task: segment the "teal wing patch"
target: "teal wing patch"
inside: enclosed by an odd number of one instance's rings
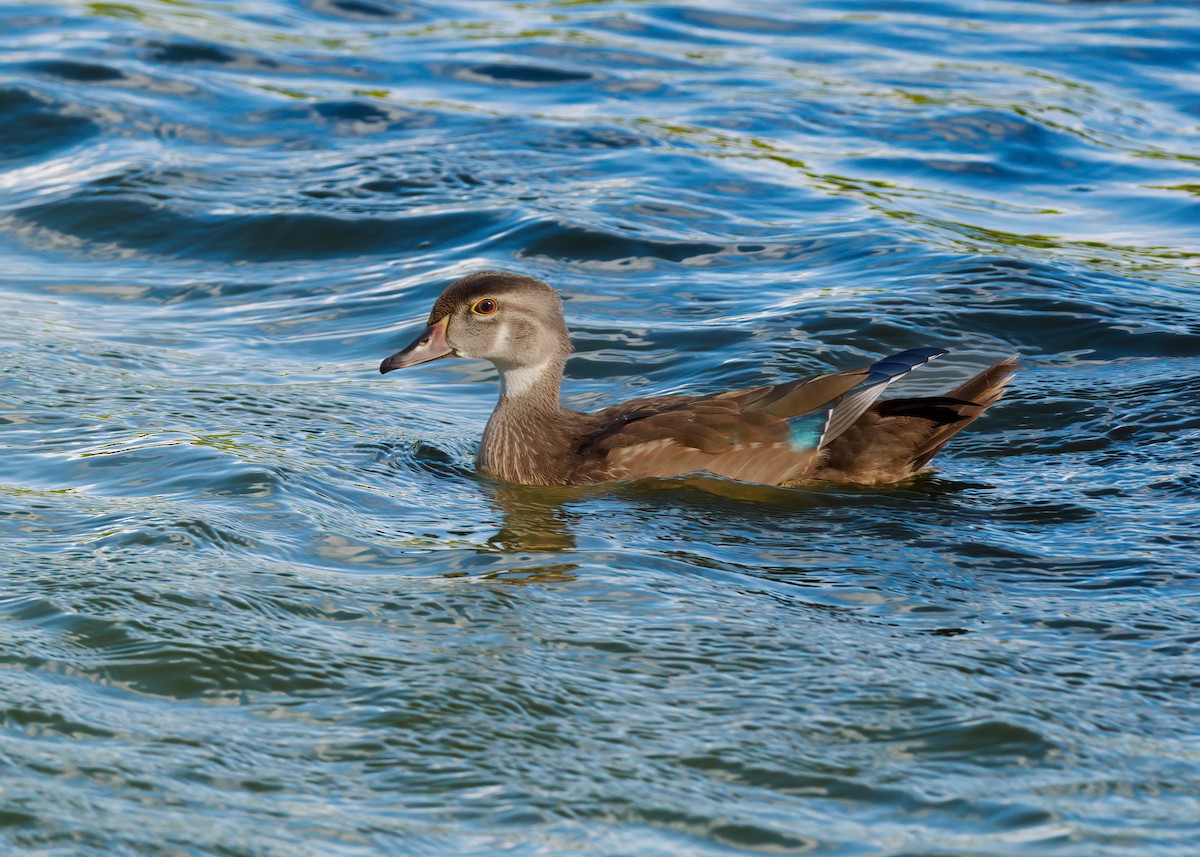
[[[818,412],[802,415],[788,420],[791,433],[790,442],[793,448],[799,451],[804,451],[819,447],[827,429],[831,412],[830,410],[823,410]]]

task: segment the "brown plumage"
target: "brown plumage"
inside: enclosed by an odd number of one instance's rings
[[[486,272],[466,277],[449,286],[436,303],[425,331],[409,346],[381,363],[381,373],[451,355],[489,359],[501,373],[501,397],[484,433],[478,456],[480,470],[503,481],[536,485],[560,485],[705,472],[743,481],[785,486],[816,481],[864,484],[897,483],[922,469],[953,435],[971,423],[998,399],[1016,367],[1016,357],[998,363],[943,396],[876,401],[887,386],[945,351],[914,348],[860,369],[833,373],[776,385],[700,396],[666,396],[630,400],[590,414],[561,407],[558,392],[570,345],[558,295],[546,284],[528,277]]]

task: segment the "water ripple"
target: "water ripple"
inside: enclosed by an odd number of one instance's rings
[[[5,559],[0,607],[0,753],[6,772],[0,843],[15,854],[741,854],[745,853],[1191,855],[1196,835],[1195,691],[1200,335],[1195,313],[1197,13],[1188,3],[840,2],[802,8],[773,0],[736,12],[709,2],[419,3],[390,0],[267,0],[247,5],[55,0],[0,7],[0,339],[0,531]],[[633,395],[744,387],[853,366],[903,347],[946,346],[953,354],[905,380],[907,393],[939,394],[995,359],[1018,351],[1023,367],[1006,398],[940,456],[937,471],[891,489],[772,489],[698,477],[554,491],[498,485],[474,473],[474,449],[497,392],[492,369],[451,360],[380,378],[374,367],[418,329],[445,284],[486,267],[545,277],[562,291],[575,340],[565,399],[587,409]]]

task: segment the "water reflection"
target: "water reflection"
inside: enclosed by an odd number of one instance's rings
[[[569,528],[571,518],[564,505],[580,493],[571,489],[552,489],[490,483],[486,488],[491,504],[498,511],[502,526],[488,541],[489,546],[505,551],[567,551],[576,548],[576,540]]]

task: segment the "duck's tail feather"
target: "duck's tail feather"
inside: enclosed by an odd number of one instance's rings
[[[1008,383],[1018,369],[1019,355],[1015,354],[995,364],[947,393],[947,397],[972,402],[985,409],[999,399]]]
[[[980,373],[949,392],[945,399],[958,402],[948,409],[957,414],[957,418],[950,422],[935,421],[936,428],[914,451],[911,464],[913,473],[925,466],[953,436],[971,424],[1002,396],[1006,386],[1014,375],[1017,368],[1018,355],[1012,355]]]
[[[944,396],[890,400],[880,402],[861,414],[834,442],[827,444],[824,461],[815,476],[820,479],[871,484],[900,481],[924,467],[954,435],[970,424],[999,399],[1017,367],[1015,355],[978,374]]]

